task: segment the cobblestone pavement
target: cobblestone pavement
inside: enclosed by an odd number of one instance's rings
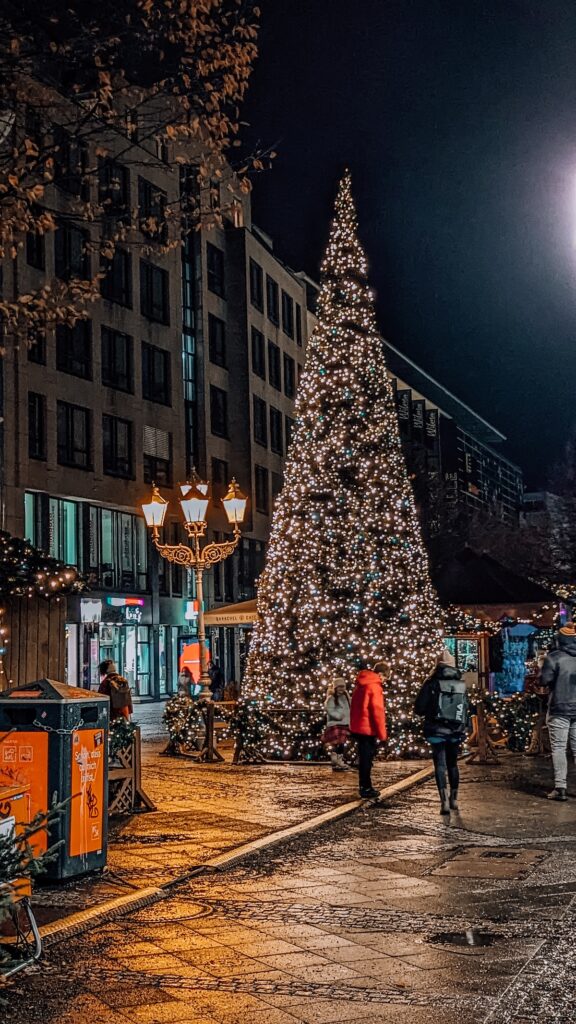
[[[157,807],[156,811],[111,820],[107,873],[101,878],[71,882],[64,886],[52,886],[36,890],[34,901],[40,923],[45,923],[127,892],[131,888],[165,884],[219,854],[357,798],[357,776],[355,772],[334,774],[328,766],[279,764],[252,766],[231,764],[232,748],[230,744],[222,750],[227,758],[226,764],[198,764],[191,759],[163,756],[166,740],[143,744],[143,786]],[[421,768],[422,762],[380,762],[375,769],[379,786],[386,786]]]
[[[183,884],[165,901],[51,949],[39,968],[17,978],[7,995],[6,1019],[13,1024],[165,1024],[386,1024],[573,1024],[576,1020],[576,803],[554,804],[544,799],[549,768],[512,755],[495,768],[464,767],[461,794],[462,811],[447,824],[439,817],[432,783],[386,805],[370,807],[314,833],[303,835],[238,867]]]

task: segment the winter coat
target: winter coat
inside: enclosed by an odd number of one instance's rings
[[[130,691],[127,694],[127,704],[119,708],[113,706],[112,695],[112,683],[116,678],[123,679],[116,673],[109,673],[102,680],[99,687],[98,692],[109,697],[110,701],[110,711],[109,713],[111,722],[121,717],[129,720],[133,711],[132,698]]]
[[[460,672],[456,668],[446,665],[438,665],[434,672],[423,685],[416,699],[414,706],[414,711],[416,715],[424,717],[424,735],[428,738],[464,738],[467,732],[468,725],[467,721],[462,723],[448,722],[438,717],[438,711],[440,687],[440,680],[448,680],[460,681],[462,677]]]
[[[354,690],[352,694],[350,712],[350,729],[353,734],[374,736],[381,740],[385,740],[387,736],[385,706],[383,690],[379,675],[367,669],[359,671]]]
[[[542,685],[550,691],[548,711],[550,717],[576,717],[576,641],[574,637],[564,636],[560,633],[558,637],[560,647],[547,655],[542,666],[541,677]]]
[[[340,693],[337,702],[334,694],[330,695],[325,704],[327,722],[325,727],[337,726],[350,727],[350,698],[348,693]]]

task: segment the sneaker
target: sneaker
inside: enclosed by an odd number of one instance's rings
[[[372,787],[368,789],[364,789],[360,790],[360,797],[368,799],[377,799],[380,795],[380,791]]]
[[[563,802],[567,800],[567,793],[565,788],[555,788],[554,790],[547,794],[547,799],[556,801]]]

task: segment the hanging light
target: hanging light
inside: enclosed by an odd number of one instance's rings
[[[221,500],[229,522],[234,525],[238,525],[243,523],[247,504],[247,498],[240,489],[233,477],[228,490],[228,494]]]
[[[168,506],[168,502],[162,496],[159,492],[156,486],[154,486],[152,496],[150,502],[141,504],[147,526],[157,533],[163,525]]]

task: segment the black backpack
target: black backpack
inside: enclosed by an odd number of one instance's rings
[[[468,717],[468,696],[466,684],[462,680],[439,679],[438,684],[438,705],[437,718],[452,725],[466,726]]]

